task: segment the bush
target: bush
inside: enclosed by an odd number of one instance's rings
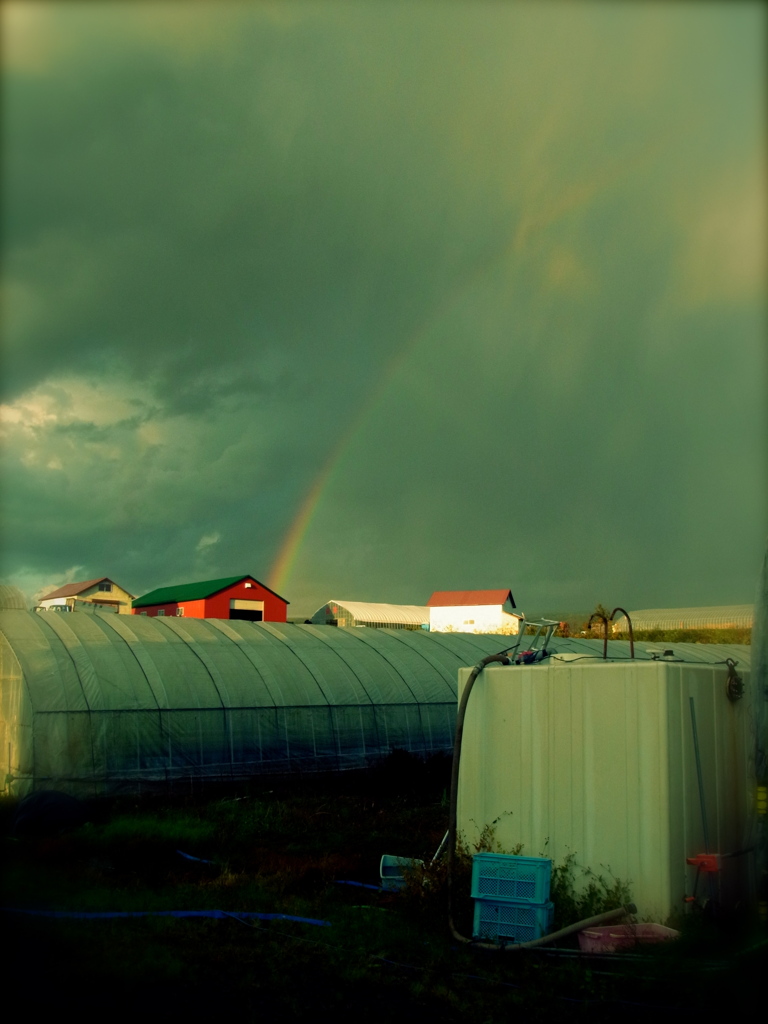
[[[402,871],[405,879],[404,904],[421,916],[425,915],[436,923],[446,921],[448,901],[448,858],[447,853],[438,860],[420,865],[416,864]],[[495,823],[484,827],[477,841],[471,847],[462,836],[458,837],[454,864],[453,897],[454,919],[459,931],[466,935],[471,935],[474,907],[474,902],[470,895],[473,857],[475,853],[502,853],[495,834]],[[520,854],[523,844],[519,844],[510,851],[513,855]]]
[[[550,898],[554,905],[553,931],[604,912],[620,908],[632,901],[629,884],[613,876],[607,867],[604,874],[597,874],[589,868],[579,868],[574,854],[570,853],[558,864],[552,867]],[[448,859],[445,855],[438,861],[422,865],[415,864],[402,870],[406,883],[402,901],[420,916],[426,916],[436,923],[446,917],[448,901]],[[454,920],[460,932],[471,935],[474,903],[470,895],[473,857],[475,853],[506,853],[519,856],[524,848],[520,843],[508,851],[501,850],[495,836],[495,826],[487,824],[476,843],[471,848],[461,836],[457,843],[454,871]]]
[[[589,868],[580,868],[582,878],[586,880],[586,884],[579,884],[576,875],[577,868],[574,853],[569,853],[559,865],[553,864],[552,871],[550,897],[554,905],[554,931],[566,926],[610,910],[617,909],[631,901],[630,885],[613,876],[609,868],[605,868],[608,877],[595,873]]]

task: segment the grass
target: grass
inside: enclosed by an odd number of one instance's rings
[[[244,923],[233,920],[151,918],[91,921],[4,916],[5,933],[14,939],[5,960],[6,974],[31,1017],[76,1012],[81,1019],[199,1020],[226,1015],[245,1020],[276,1013],[284,1021],[352,1016],[369,1023],[426,1020],[487,1022],[563,1018],[588,1021],[677,1017],[682,1010],[745,1012],[757,990],[765,933],[728,933],[694,920],[680,943],[635,957],[592,960],[545,952],[489,954],[453,943],[445,922],[444,866],[437,864],[396,895],[336,883],[342,879],[376,884],[382,852],[430,860],[446,828],[445,781],[438,772],[431,777],[375,776],[256,785],[248,792],[171,799],[111,800],[94,805],[90,823],[68,832],[31,838],[10,834],[11,802],[0,807],[4,827],[3,905],[78,910],[224,909],[232,912],[253,910],[329,920],[332,926],[320,928],[288,921]],[[463,915],[472,915],[468,889],[469,855],[464,851]],[[177,849],[214,863],[185,860]]]
[[[555,907],[554,929],[558,929],[604,912],[622,907],[632,902],[632,893],[628,884],[610,875],[599,874],[588,868],[577,868],[575,854],[568,854],[561,863],[553,865],[551,881],[551,898]]]

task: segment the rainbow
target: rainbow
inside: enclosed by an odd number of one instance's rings
[[[383,400],[389,388],[409,358],[436,323],[443,318],[432,315],[415,330],[402,350],[391,360],[369,400],[364,403],[347,430],[341,437],[315,479],[292,522],[268,575],[269,587],[279,593],[286,586],[295,564],[298,553],[332,478],[337,474],[354,439]]]
[[[335,448],[311,486],[302,503],[284,539],[280,549],[268,575],[269,587],[279,593],[288,580],[294,565],[301,544],[308,530],[323,493],[335,467],[340,461],[348,439],[346,434],[343,439]]]
[[[414,346],[410,345],[395,358],[382,376],[381,383],[374,391],[369,401],[363,405],[347,431],[343,434],[313,482],[292,522],[268,575],[269,587],[279,593],[286,586],[294,566],[299,550],[320,505],[322,497],[336,471],[343,463],[344,458],[354,439],[366,421],[373,413]]]
[[[458,305],[479,279],[486,276],[490,269],[511,253],[515,254],[520,245],[519,230],[504,245],[501,250],[492,253],[467,277],[462,285],[449,290],[447,299],[438,310],[430,310],[386,368],[369,401],[364,404],[320,471],[303,501],[286,535],[268,576],[270,587],[280,594],[289,581],[299,551],[331,481],[336,475],[357,434],[383,401],[389,388],[405,365],[431,333]]]
[[[556,221],[591,202],[602,189],[613,184],[632,170],[647,163],[652,155],[646,150],[638,155],[617,161],[613,166],[607,166],[589,181],[577,183],[565,189],[541,209],[528,211],[520,217],[516,226],[498,249],[489,253],[461,283],[448,291],[448,299],[437,309],[430,310],[389,364],[369,401],[365,403],[337,444],[315,479],[292,522],[269,573],[269,586],[279,593],[286,586],[293,570],[298,553],[331,481],[342,464],[354,438],[373,414],[401,370],[409,359],[449,313],[453,312],[467,294],[496,267],[510,257],[520,259],[524,257],[532,235],[539,233]],[[650,148],[655,152],[662,144],[662,138],[656,146]]]

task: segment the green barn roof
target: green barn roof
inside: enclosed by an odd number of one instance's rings
[[[205,599],[243,580],[250,580],[273,593],[270,589],[248,574],[219,579],[185,584],[156,589],[134,600],[131,606],[135,608],[187,601]]]

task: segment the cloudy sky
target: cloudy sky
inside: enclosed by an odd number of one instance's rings
[[[107,575],[136,594],[174,583],[250,572],[292,601],[291,614],[307,614],[329,598],[423,604],[433,590],[509,586],[525,611],[752,602],[766,538],[766,215],[765,6],[758,3],[295,2],[5,3],[2,7],[3,396],[3,579],[33,594],[65,582]]]

